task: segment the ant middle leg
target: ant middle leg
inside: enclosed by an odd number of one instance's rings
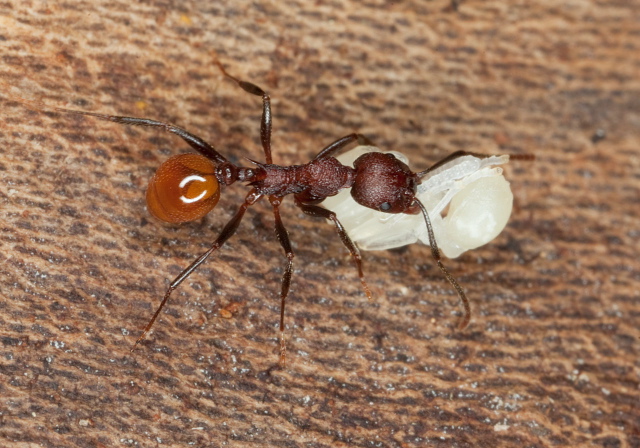
[[[217,60],[214,61],[223,74],[225,76],[233,81],[241,88],[245,91],[251,94],[262,97],[263,103],[263,111],[261,121],[261,130],[260,128],[261,141],[265,155],[266,163],[268,164],[272,164],[271,144],[270,140],[272,131],[272,115],[269,95],[260,87],[252,83],[241,80],[229,74],[221,63]]]
[[[321,217],[333,221],[343,243],[352,256],[357,269],[360,281],[365,292],[369,300],[373,300],[372,293],[365,280],[362,265],[362,259],[358,248],[348,235],[346,231],[334,212],[315,205],[306,204],[296,199],[296,205],[306,214],[312,216]]]
[[[286,299],[289,293],[293,268],[293,260],[295,255],[291,246],[289,237],[280,215],[279,207],[281,204],[281,198],[274,196],[270,196],[269,200],[273,208],[276,228],[276,235],[287,257],[287,264],[282,279],[280,297],[281,301],[279,330],[280,332],[280,363],[283,368],[286,362],[286,345],[284,333],[284,325],[285,307]]]
[[[241,80],[228,73],[222,64],[217,60],[214,61],[224,75],[236,83],[241,88],[249,93],[263,98],[263,111],[261,123],[261,139],[267,163],[271,165],[272,161],[270,139],[272,126],[272,118],[269,95],[260,87],[252,83]],[[354,133],[341,138],[330,144],[319,152],[313,159],[316,160],[328,157],[340,150],[349,144],[356,141],[361,145],[373,146],[373,144],[368,138],[361,134]]]

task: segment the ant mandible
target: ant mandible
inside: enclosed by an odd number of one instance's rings
[[[174,290],[229,239],[237,230],[247,209],[264,197],[268,198],[273,211],[277,238],[287,257],[287,264],[281,281],[280,300],[280,361],[284,366],[286,354],[284,330],[285,305],[291,282],[294,255],[287,232],[280,215],[280,206],[284,196],[293,195],[295,203],[305,214],[324,218],[333,222],[343,243],[353,257],[363,289],[368,298],[372,300],[372,294],[364,278],[360,253],[333,211],[320,207],[319,203],[345,189],[350,188],[351,195],[356,202],[371,209],[390,214],[422,214],[428,232],[431,255],[447,280],[456,291],[465,310],[458,326],[461,330],[468,325],[470,318],[470,304],[461,286],[443,265],[427,210],[416,196],[417,187],[422,177],[449,161],[464,155],[472,155],[483,159],[487,155],[458,151],[443,159],[424,171],[412,172],[407,165],[391,154],[378,152],[365,153],[356,159],[352,167],[341,164],[333,155],[352,143],[371,144],[362,134],[353,133],[334,141],[319,152],[310,162],[300,165],[284,166],[273,164],[271,150],[272,115],[269,95],[260,87],[230,75],[220,63],[216,61],[223,74],[248,93],[261,97],[263,105],[260,136],[266,164],[253,161],[255,167],[243,167],[230,162],[211,145],[199,137],[175,125],[150,119],[110,115],[54,107],[56,111],[81,115],[132,126],[156,127],[180,137],[200,154],[183,154],[172,157],[161,165],[149,183],[146,198],[149,211],[158,219],[171,223],[181,223],[200,219],[213,209],[219,200],[221,188],[245,181],[251,189],[235,214],[226,224],[210,248],[196,259],[171,282],[159,306],[131,349],[133,351],[150,330]],[[40,110],[47,108],[35,102],[19,99],[22,103]]]

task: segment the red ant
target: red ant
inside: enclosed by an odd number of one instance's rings
[[[53,108],[61,112],[77,114],[133,126],[157,127],[180,137],[200,154],[183,154],[172,157],[163,163],[150,181],[146,197],[149,211],[160,220],[171,223],[189,222],[200,219],[215,207],[220,196],[220,189],[236,182],[246,182],[251,189],[235,214],[226,224],[211,247],[194,261],[172,281],[156,311],[131,349],[132,352],[149,331],[174,290],[235,233],[247,209],[264,197],[268,197],[273,210],[277,237],[287,257],[287,263],[281,282],[280,301],[280,359],[283,365],[285,361],[284,317],[286,299],[290,289],[294,255],[287,232],[280,215],[280,207],[283,197],[293,194],[296,205],[306,214],[331,220],[354,260],[361,283],[368,298],[372,300],[372,294],[364,278],[360,252],[334,213],[317,205],[326,198],[335,195],[342,189],[350,188],[351,195],[356,202],[371,209],[391,214],[422,214],[428,232],[432,256],[447,280],[457,292],[464,309],[459,328],[464,329],[470,320],[470,305],[463,289],[443,265],[427,210],[416,196],[417,187],[422,177],[449,161],[464,155],[473,155],[481,158],[489,156],[463,151],[457,151],[423,171],[415,173],[404,163],[392,155],[378,152],[366,153],[355,160],[353,168],[340,163],[333,155],[352,143],[369,144],[368,139],[361,134],[353,133],[339,139],[322,149],[310,162],[300,165],[282,166],[273,164],[271,150],[272,115],[269,95],[260,87],[232,76],[217,62],[224,75],[250,94],[262,97],[263,106],[260,135],[266,163],[254,162],[255,167],[240,167],[229,161],[208,143],[201,138],[175,125],[150,119],[108,115],[60,108]],[[45,109],[37,103],[19,99],[20,102],[40,110]]]

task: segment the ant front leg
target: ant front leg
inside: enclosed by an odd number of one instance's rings
[[[270,196],[269,199],[272,205],[274,214],[276,229],[276,235],[287,257],[287,266],[283,274],[282,280],[280,297],[281,301],[280,320],[279,331],[280,329],[280,363],[283,368],[286,362],[286,346],[284,332],[284,320],[286,299],[289,293],[293,268],[293,260],[295,256],[291,246],[289,237],[280,215],[279,208],[282,199],[275,196]]]
[[[343,243],[349,251],[352,256],[357,269],[360,281],[369,300],[373,300],[372,294],[364,278],[361,255],[357,247],[350,238],[334,212],[315,205],[306,204],[296,199],[296,205],[306,214],[312,216],[321,217],[333,221],[340,236]]]
[[[317,160],[332,156],[336,152],[342,149],[351,143],[357,141],[359,145],[374,146],[372,142],[368,138],[361,134],[356,133],[352,133],[333,142],[323,149],[315,156],[313,160]]]
[[[198,268],[211,254],[219,249],[236,231],[247,209],[263,196],[253,188],[246,197],[244,202],[228,223],[227,223],[210,249],[203,254],[194,261],[173,280],[168,288],[160,305],[147,325],[130,350],[133,352],[137,346],[144,338],[153,325],[169,298],[172,292]]]

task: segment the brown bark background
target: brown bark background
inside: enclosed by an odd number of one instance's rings
[[[457,6],[444,1],[356,2],[104,0],[58,2],[12,0],[0,2],[0,91],[57,106],[167,120],[200,135],[233,160],[263,159],[259,143],[260,102],[224,79],[211,60],[214,52],[233,74],[264,87],[273,96],[275,161],[283,164],[304,163],[327,143],[354,131],[365,133],[382,148],[404,151],[418,170],[459,149],[490,153],[535,153],[535,163],[510,163],[507,174],[515,194],[515,210],[507,228],[494,243],[446,263],[468,292],[474,310],[470,327],[456,331],[457,299],[422,246],[364,254],[366,274],[376,298],[371,304],[362,293],[354,268],[332,226],[304,216],[288,201],[282,212],[296,252],[294,281],[287,311],[289,362],[285,371],[276,367],[279,282],[285,260],[273,232],[273,218],[264,200],[249,211],[236,237],[179,289],[141,347],[131,355],[129,349],[157,305],[170,279],[207,247],[246,194],[242,185],[228,189],[215,212],[201,221],[174,227],[152,220],[145,208],[144,193],[148,179],[163,160],[188,149],[180,139],[154,130],[125,127],[88,118],[34,112],[0,94],[0,445],[4,447],[102,447],[223,446],[354,447],[640,446],[640,263],[637,256],[640,233],[640,11],[633,2],[557,1],[520,2],[464,1]],[[224,308],[233,310],[230,320],[220,317]]]

